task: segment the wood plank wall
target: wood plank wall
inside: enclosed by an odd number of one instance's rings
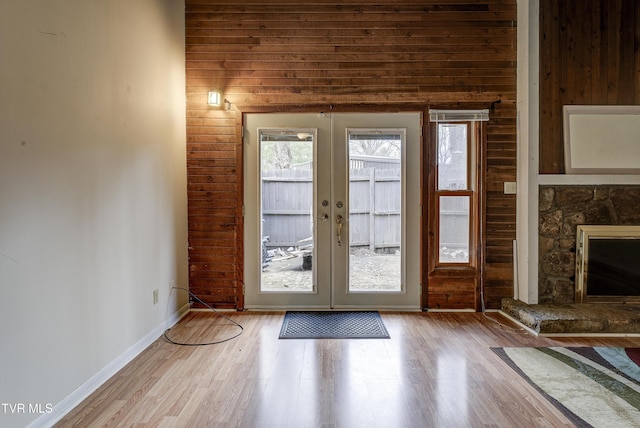
[[[502,194],[503,181],[515,181],[516,151],[516,0],[403,0],[399,1],[351,0],[337,2],[292,0],[259,1],[255,0],[186,0],[186,42],[189,227],[190,289],[208,303],[218,307],[243,308],[242,150],[241,137],[242,113],[276,111],[314,112],[318,111],[355,112],[426,111],[430,108],[487,108],[497,99],[487,130],[486,164],[485,277],[487,307],[499,307],[500,298],[512,296],[512,241],[515,237],[515,196]],[[478,288],[460,290],[455,284],[430,295],[428,284],[424,284],[423,306],[444,308],[477,305]],[[233,103],[230,110],[212,108],[206,105],[207,91],[215,88],[223,91],[223,97]]]
[[[640,105],[640,0],[588,0],[572,1],[540,0],[540,53],[541,57],[540,80],[540,174],[556,174],[565,173],[562,116],[562,106],[566,104],[587,105]]]

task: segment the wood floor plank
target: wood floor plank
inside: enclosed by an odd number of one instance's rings
[[[640,347],[640,338],[536,338],[495,314],[463,313],[381,313],[392,339],[371,339],[279,340],[278,335],[284,312],[246,312],[228,314],[245,328],[243,334],[237,338],[220,344],[200,347],[174,345],[160,338],[58,423],[58,427],[112,426],[161,427],[390,427],[446,427],[573,426],[565,417],[491,351],[491,347],[522,346],[615,346]],[[206,342],[231,337],[239,327],[211,312],[191,312],[170,332],[173,340]]]

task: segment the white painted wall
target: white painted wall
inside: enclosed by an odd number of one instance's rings
[[[100,373],[158,332],[187,301],[186,296],[170,295],[169,282],[187,288],[187,251],[184,30],[184,2],[176,0],[120,0],[98,1],[74,0],[3,0],[0,4],[0,322],[2,347],[0,353],[0,427],[18,427],[46,419],[52,406],[58,405]],[[153,289],[159,289],[159,304],[152,304]]]

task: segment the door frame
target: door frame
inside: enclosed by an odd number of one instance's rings
[[[411,167],[407,166],[406,170],[412,169],[411,177],[407,177],[406,183],[413,182],[405,192],[405,209],[408,224],[420,229],[417,234],[406,230],[407,226],[403,224],[404,245],[414,256],[408,257],[403,268],[406,272],[404,289],[400,292],[368,293],[359,291],[351,294],[358,295],[378,295],[387,300],[387,304],[381,301],[369,305],[355,304],[351,302],[336,304],[331,291],[327,305],[306,304],[290,306],[286,300],[264,305],[251,303],[247,304],[247,284],[245,248],[242,251],[242,259],[239,265],[242,282],[241,296],[238,301],[244,303],[241,309],[260,310],[291,309],[332,310],[357,309],[379,309],[419,311],[422,307],[422,238],[423,232],[422,201],[423,111],[408,111],[406,112],[373,112],[357,113],[343,112],[329,115],[314,113],[288,113],[242,112],[242,119],[241,187],[243,195],[240,200],[243,211],[242,226],[239,239],[243,247],[250,245],[245,242],[248,236],[256,234],[256,230],[248,230],[244,215],[246,195],[247,166],[246,162],[248,150],[245,146],[245,142],[252,138],[256,130],[249,130],[247,124],[247,115],[285,114],[293,117],[297,115],[304,116],[329,117],[331,126],[331,140],[335,138],[333,125],[337,118],[358,118],[354,123],[350,123],[347,129],[360,128],[373,128],[375,123],[380,128],[406,128],[406,143],[417,145],[411,154],[405,156],[404,162],[412,162]],[[377,123],[371,120],[374,115],[382,118],[383,114],[398,118],[403,117],[412,122],[410,128],[393,124]],[[411,304],[407,304],[392,298],[394,294],[405,294],[410,293]],[[310,128],[309,124],[291,122],[291,128]],[[332,206],[335,198],[333,184],[331,190]],[[334,163],[332,160],[331,167],[333,176]],[[331,282],[335,284],[335,280],[331,277]],[[278,297],[278,292],[272,294]]]

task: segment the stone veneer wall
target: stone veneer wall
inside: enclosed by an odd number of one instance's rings
[[[538,302],[542,304],[555,303],[573,303],[575,295],[576,226],[584,224],[605,225],[640,225],[640,186],[622,185],[615,186],[607,185],[544,185],[540,187],[539,200],[539,295]]]

